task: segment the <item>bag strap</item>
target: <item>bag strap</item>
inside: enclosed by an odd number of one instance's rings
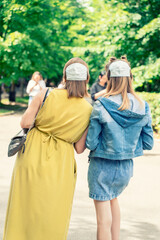
[[[26,133],[25,134],[24,129],[20,129],[22,130],[19,132],[17,132],[19,133],[14,136],[15,137],[20,134],[20,132],[24,131],[23,132],[23,137],[26,139],[27,136],[30,131],[34,126],[36,118],[40,110],[43,106],[47,96],[49,89],[49,87],[46,91],[42,104],[37,114],[36,115],[32,124]],[[24,141],[22,153],[24,153],[25,149],[25,143]]]
[[[42,108],[46,99],[49,89],[50,88],[48,88],[45,94],[42,104],[40,108]]]
[[[19,135],[23,130],[22,128],[12,139],[11,137],[11,140],[15,137]]]
[[[46,92],[41,106],[35,117],[33,122],[31,126],[28,130],[27,134],[26,135],[29,133],[29,132],[34,126],[36,119],[37,116],[40,110],[43,106],[47,97],[47,96],[49,89],[49,87]]]

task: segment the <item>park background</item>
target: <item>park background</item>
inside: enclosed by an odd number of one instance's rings
[[[153,128],[156,133],[160,132],[160,94],[160,43],[159,39],[160,31],[160,13],[159,15],[160,4],[160,0],[141,0],[137,1],[131,0],[22,0],[0,0],[0,100],[4,89],[8,94],[9,100],[22,103],[26,103],[27,99],[16,98],[16,91],[21,93],[17,97],[23,97],[25,92],[26,85],[34,71],[40,71],[46,80],[48,85],[55,86],[61,81],[64,64],[72,57],[80,57],[88,63],[91,77],[90,81],[90,85],[97,80],[100,71],[104,69],[106,63],[112,55],[118,58],[125,54],[130,62],[134,78],[134,86],[136,91],[141,92],[140,95],[149,102],[151,108],[153,121]],[[16,110],[18,106],[10,106],[8,100],[3,100],[0,105],[0,114],[4,114],[11,110]]]

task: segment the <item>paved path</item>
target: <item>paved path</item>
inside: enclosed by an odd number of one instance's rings
[[[156,140],[155,145],[153,150],[148,152],[146,151],[144,156],[134,160],[134,175],[128,187],[122,194],[119,199],[121,207],[122,222],[121,225],[121,236],[120,240],[160,240],[160,140]],[[96,240],[96,223],[94,207],[92,200],[88,198],[87,175],[87,170],[88,166],[87,159],[88,151],[86,150],[82,155],[76,155],[78,170],[78,176],[75,194],[70,226],[68,237],[68,240]],[[4,224],[5,215],[9,190],[9,186],[13,167],[15,159],[15,157],[11,158],[7,158],[6,153],[9,140],[19,129],[20,115],[11,115],[13,116],[1,117],[0,120],[0,240],[2,239],[2,235]]]

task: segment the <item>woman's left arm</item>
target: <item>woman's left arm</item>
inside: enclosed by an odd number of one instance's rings
[[[147,112],[148,117],[148,121],[146,125],[142,128],[141,134],[143,147],[143,150],[151,150],[153,148],[154,142],[153,132],[152,125],[152,121],[151,112],[148,104],[147,102],[145,108],[148,113]]]
[[[74,144],[74,147],[77,153],[79,154],[84,153],[82,152],[86,149],[86,145],[85,144],[88,131],[88,127],[83,134],[79,141]]]
[[[41,105],[46,92],[46,89],[44,89],[34,97],[31,103],[28,107],[24,114],[23,114],[20,124],[22,128],[29,128],[31,127],[38,112]]]

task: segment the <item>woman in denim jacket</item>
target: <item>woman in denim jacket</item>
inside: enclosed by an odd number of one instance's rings
[[[117,198],[128,184],[130,179],[133,175],[133,162],[132,158],[143,155],[143,149],[151,150],[153,146],[153,132],[151,124],[151,117],[148,104],[139,98],[135,93],[132,86],[132,75],[129,62],[127,61],[126,57],[122,57],[120,61],[115,58],[111,58],[109,64],[106,65],[106,69],[108,80],[108,82],[105,96],[98,99],[95,104],[90,119],[90,123],[86,141],[86,146],[91,150],[89,155],[90,161],[89,169],[88,173],[89,193],[90,198],[94,199],[97,218],[97,240],[119,240],[120,224],[120,211]]]

